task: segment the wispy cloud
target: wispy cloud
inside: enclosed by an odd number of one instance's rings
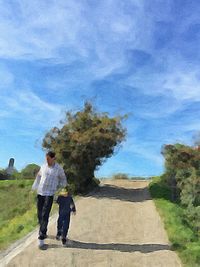
[[[39,135],[45,130],[49,128],[59,124],[60,119],[64,116],[64,106],[53,104],[47,101],[43,100],[31,91],[29,90],[25,91],[21,90],[16,92],[12,92],[10,96],[3,96],[1,99],[2,102],[1,107],[1,116],[2,120],[1,122],[1,126],[6,128],[9,132],[15,134],[19,134],[27,132],[27,135],[30,135],[30,133],[33,135],[37,133]]]
[[[162,165],[163,161],[163,159],[160,153],[159,147],[157,152],[156,154],[155,149],[153,143],[151,144],[147,143],[144,141],[143,143],[135,138],[129,138],[129,140],[125,143],[123,147],[123,151],[128,152],[130,152],[132,155],[139,156],[148,160],[159,166]],[[156,142],[155,143],[156,145]]]
[[[184,101],[185,100],[195,101],[199,101],[200,99],[200,81],[199,70],[194,70],[194,68],[191,72],[191,70],[178,70],[173,73],[171,73],[167,76],[165,78],[163,86],[166,89],[171,90],[176,99]]]
[[[172,1],[163,2],[157,5],[153,2],[151,10],[147,1],[135,1],[124,3],[120,1],[102,1],[95,5],[87,1],[80,2],[68,1],[67,3],[63,1],[51,2],[51,4],[46,2],[36,1],[28,3],[24,1],[17,2],[13,5],[7,3],[1,11],[0,15],[0,24],[2,35],[0,42],[0,56],[5,58],[28,59],[52,59],[55,64],[59,62],[69,64],[77,60],[84,62],[82,68],[82,75],[76,72],[76,79],[79,75],[78,81],[84,78],[83,74],[87,75],[87,79],[91,82],[95,80],[105,78],[111,74],[126,72],[125,84],[139,88],[148,94],[158,94],[171,91],[175,98],[183,99],[196,98],[199,90],[197,73],[199,69],[193,70],[182,69],[181,62],[183,56],[174,52],[174,45],[170,55],[169,47],[165,47],[155,50],[156,27],[158,22],[164,27],[172,22],[176,14],[173,14],[172,9],[174,5]],[[142,58],[140,57],[138,62],[138,53],[132,53],[132,56],[127,56],[127,51],[138,51],[151,56],[153,65],[147,62],[141,67]],[[179,26],[176,25],[174,32],[183,37],[185,22],[180,21]],[[76,84],[71,77],[62,81],[58,86],[62,87],[62,83],[74,87]],[[54,88],[59,83],[53,78],[49,77],[47,84],[50,88]],[[186,22],[190,25],[195,22],[193,17]],[[169,45],[174,42],[173,33],[171,33],[173,39],[170,39]],[[164,66],[165,69],[158,74],[158,70]],[[176,36],[176,40],[179,45],[182,37],[178,41]]]
[[[121,164],[125,167],[123,158],[127,153],[136,158],[144,159],[143,164],[149,162],[157,167],[162,164],[162,159],[159,154],[161,145],[166,142],[172,142],[178,140],[189,141],[190,137],[198,130],[199,106],[200,98],[199,75],[200,71],[199,64],[200,56],[199,52],[200,38],[200,4],[194,1],[179,1],[167,0],[163,1],[133,0],[127,1],[113,0],[91,1],[87,0],[79,1],[52,0],[48,1],[6,1],[0,0],[0,76],[1,80],[0,89],[1,104],[0,111],[0,125],[4,135],[11,134],[21,136],[30,135],[40,137],[48,128],[55,126],[64,115],[64,111],[82,106],[84,99],[91,99],[101,111],[107,111],[111,114],[131,114],[127,126],[129,135],[122,151]],[[138,168],[143,168],[137,160]],[[129,161],[127,168],[132,165]],[[16,125],[20,123],[20,129]]]

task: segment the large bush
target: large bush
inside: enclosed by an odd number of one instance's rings
[[[0,169],[0,180],[4,180],[9,179],[9,175],[5,172],[7,171],[3,169]]]
[[[32,163],[33,164],[29,164],[23,169],[22,169],[20,174],[22,179],[34,179],[40,168],[41,167],[36,164]]]
[[[162,153],[165,158],[165,165],[166,171],[163,176],[163,180],[170,186],[172,193],[172,200],[180,200],[181,204],[186,208],[186,219],[189,224],[193,226],[198,232],[200,228],[199,221],[199,214],[198,214],[200,206],[200,151],[193,147],[187,146],[180,144],[173,145],[167,145],[163,148]]]
[[[85,103],[84,109],[75,113],[70,112],[66,113],[66,119],[63,123],[63,127],[59,128],[55,127],[47,133],[43,141],[43,148],[54,150],[56,154],[57,161],[62,164],[68,177],[69,183],[73,184],[78,192],[82,192],[92,185],[96,185],[96,180],[94,180],[94,171],[108,158],[112,156],[116,148],[125,138],[125,130],[122,126],[122,117],[114,117],[110,118],[107,113],[96,113],[91,103]]]

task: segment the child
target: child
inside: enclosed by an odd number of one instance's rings
[[[73,199],[69,193],[66,187],[65,188],[61,190],[57,199],[57,202],[59,206],[59,216],[57,222],[57,232],[56,239],[59,240],[62,236],[62,242],[63,246],[65,246],[67,241],[67,235],[69,227],[70,221],[70,214],[72,211],[75,216],[76,214],[76,208]]]

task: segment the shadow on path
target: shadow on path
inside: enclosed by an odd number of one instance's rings
[[[132,188],[125,188],[112,185],[104,185],[100,187],[99,188],[97,191],[89,193],[86,197],[92,197],[100,199],[101,198],[106,198],[115,199],[123,201],[138,202],[142,202],[147,200],[151,200],[151,196],[150,195],[147,187],[134,189]]]
[[[159,244],[140,244],[142,245],[136,244],[117,244],[113,243],[107,244],[87,243],[78,241],[74,241],[70,240],[71,243],[66,246],[66,248],[77,248],[81,249],[100,250],[112,250],[124,252],[133,252],[137,251],[143,253],[149,253],[157,251],[166,250],[171,250],[169,245]],[[50,248],[59,248],[63,246],[60,244],[48,244],[47,246],[48,250]]]

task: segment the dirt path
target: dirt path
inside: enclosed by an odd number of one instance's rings
[[[120,181],[105,181],[99,191],[88,196],[80,199],[76,202],[77,210],[77,215],[72,217],[71,225],[69,233],[69,238],[73,241],[70,247],[62,247],[61,243],[55,240],[56,226],[56,217],[52,219],[49,228],[49,238],[45,241],[48,245],[47,250],[43,251],[38,250],[37,246],[36,233],[29,237],[27,241],[29,244],[18,250],[18,255],[14,257],[10,254],[5,257],[4,266],[37,267],[43,266],[98,267],[116,267],[120,266],[127,267],[181,267],[180,261],[176,254],[170,250],[168,239],[161,220],[149,195],[147,188],[147,182],[143,181]]]

